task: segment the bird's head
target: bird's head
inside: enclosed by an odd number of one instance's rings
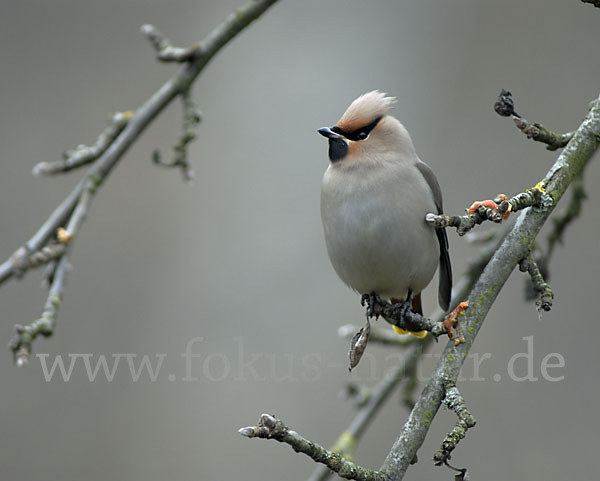
[[[406,147],[413,151],[412,143],[404,127],[394,118],[387,114],[397,100],[392,97],[387,97],[385,93],[375,90],[362,95],[351,103],[335,126],[322,128],[317,131],[329,140],[329,157],[332,163],[351,158],[360,158],[383,153],[397,151]]]

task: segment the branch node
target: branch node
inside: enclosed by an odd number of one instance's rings
[[[65,251],[57,265],[47,299],[41,317],[27,325],[15,325],[16,334],[8,344],[13,353],[15,363],[19,366],[25,365],[32,351],[32,342],[40,335],[47,337],[51,336],[54,331],[57,312],[60,306],[69,265],[68,262],[67,254]]]
[[[494,110],[500,115],[505,117],[512,116],[516,127],[527,136],[527,138],[538,142],[545,143],[548,150],[553,151],[566,146],[573,136],[575,132],[570,132],[562,134],[558,134],[549,130],[539,123],[530,123],[519,115],[514,110],[514,103],[511,92],[502,89],[500,94],[494,106]]]
[[[302,453],[310,457],[316,462],[323,464],[343,478],[361,481],[387,481],[387,477],[384,472],[368,469],[360,466],[345,458],[337,452],[331,451],[305,438],[298,433],[289,429],[280,419],[268,414],[262,414],[257,425],[258,426],[250,426],[239,429],[238,432],[243,436],[250,438],[272,439],[290,445],[295,452]]]
[[[167,37],[152,25],[148,24],[140,26],[140,31],[147,37],[157,52],[157,57],[160,61],[167,62],[176,62],[180,63],[192,61],[200,54],[200,48],[199,44],[195,44],[188,48],[176,47],[171,44]]]
[[[460,440],[466,436],[466,432],[471,428],[475,426],[476,421],[466,406],[464,399],[453,381],[447,381],[444,383],[445,391],[445,395],[443,401],[447,408],[455,412],[458,418],[458,420],[454,427],[446,436],[442,443],[441,447],[434,453],[433,457],[434,463],[438,466],[445,463],[450,459],[452,451],[456,448]]]
[[[463,236],[476,226],[481,224],[485,221],[491,221],[495,223],[500,223],[508,218],[509,214],[523,209],[527,207],[534,207],[545,210],[553,205],[553,198],[545,192],[543,182],[540,182],[534,187],[509,199],[505,194],[500,194],[493,200],[475,201],[467,210],[467,214],[462,216],[427,213],[424,220],[433,227],[438,228],[452,227],[456,228],[458,236]]]
[[[519,262],[519,268],[521,272],[528,272],[534,289],[538,293],[539,298],[536,304],[538,312],[541,316],[542,311],[549,312],[552,308],[554,294],[548,283],[546,283],[541,273],[537,263],[536,263],[531,254],[530,254]]]
[[[133,113],[130,111],[115,113],[110,120],[109,124],[100,134],[94,145],[88,146],[80,144],[75,149],[67,151],[63,153],[63,159],[58,161],[42,162],[35,165],[32,170],[32,174],[37,177],[47,175],[53,175],[67,172],[91,163],[100,157],[112,143],[126,126]]]
[[[174,158],[169,162],[163,161],[159,151],[155,150],[152,155],[152,161],[157,165],[169,168],[180,168],[184,181],[188,183],[192,183],[194,178],[194,173],[188,161],[188,146],[197,136],[197,127],[202,119],[202,114],[198,108],[188,88],[181,93],[183,109],[183,132],[179,140],[173,148],[174,152]]]

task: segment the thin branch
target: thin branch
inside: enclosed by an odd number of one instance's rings
[[[58,263],[44,308],[40,318],[27,325],[15,325],[16,334],[8,344],[13,353],[14,359],[17,366],[22,366],[27,364],[31,351],[33,341],[40,335],[47,337],[53,333],[56,320],[56,314],[61,304],[65,284],[68,271],[69,271],[68,254],[65,252]]]
[[[183,109],[183,131],[182,135],[177,143],[173,148],[175,153],[174,158],[169,162],[162,161],[159,149],[154,151],[152,159],[155,164],[169,168],[179,168],[185,182],[192,182],[194,177],[194,173],[188,161],[187,145],[197,138],[197,128],[202,118],[202,115],[188,89],[181,94]]]
[[[145,129],[166,107],[177,96],[188,89],[213,56],[233,38],[253,21],[260,17],[267,9],[277,2],[277,0],[249,1],[231,14],[200,43],[199,52],[192,62],[188,63],[174,75],[133,114],[126,126],[109,147],[97,160],[86,175],[86,179],[82,180],[62,203],[55,209],[47,220],[25,245],[25,250],[30,253],[39,250],[56,231],[69,217],[74,208],[88,178],[93,179],[97,187],[101,185],[113,168],[129,148],[139,137]],[[0,284],[15,275],[15,262],[10,258],[0,265]],[[20,265],[19,270],[23,272],[28,269],[28,265]]]
[[[96,142],[93,146],[80,145],[73,150],[65,152],[63,160],[48,162],[41,162],[35,165],[32,171],[34,176],[53,175],[60,173],[64,173],[91,163],[101,156],[104,152],[123,129],[133,114],[130,110],[125,112],[119,112],[113,115],[108,126],[99,136]]]
[[[69,269],[68,254],[72,242],[76,237],[90,207],[95,190],[93,184],[89,183],[86,189],[82,193],[70,219],[67,228],[59,231],[58,237],[64,247],[62,255],[59,259],[53,272],[48,297],[42,314],[40,318],[24,326],[20,325],[15,326],[16,334],[10,342],[9,346],[13,352],[15,361],[18,366],[26,364],[31,353],[33,341],[40,335],[47,337],[51,336],[54,332],[56,324],[56,316],[61,303],[67,275]]]
[[[570,132],[562,134],[558,134],[549,130],[539,123],[530,123],[514,111],[514,103],[511,92],[506,90],[502,89],[497,101],[494,106],[494,110],[501,116],[511,116],[517,128],[526,135],[528,139],[547,144],[547,150],[553,151],[566,146],[573,137],[574,132]]]
[[[121,129],[119,122],[115,129],[120,131],[113,137],[114,131],[105,131],[93,148],[97,148],[94,154],[102,151],[83,178],[68,196],[53,212],[32,237],[0,266],[0,284],[16,276],[22,276],[32,267],[43,264],[42,260],[50,261],[60,259],[52,276],[49,299],[59,299],[62,293],[66,270],[68,249],[64,250],[60,258],[60,252],[55,252],[56,257],[46,256],[43,260],[41,254],[45,246],[52,246],[52,239],[58,229],[63,227],[68,223],[66,230],[74,237],[85,217],[93,196],[125,153],[147,127],[165,108],[176,97],[180,95],[184,98],[184,114],[190,126],[192,119],[189,94],[191,85],[213,56],[234,37],[278,0],[257,0],[248,2],[231,14],[200,43],[194,56],[137,110],[133,114],[125,113],[126,125]],[[32,328],[35,335],[30,335],[28,327],[37,326],[35,322],[19,331],[11,345],[15,352],[31,353],[31,341],[39,334],[48,335],[54,330],[54,319],[58,306],[53,304],[52,310],[45,309],[41,319],[49,318],[50,322],[42,321],[42,328]],[[180,144],[185,155],[185,147],[189,141],[190,135],[187,123],[183,139]],[[72,158],[78,157],[77,161],[71,161],[71,167],[84,163],[78,155],[86,155],[73,153]],[[47,166],[38,168],[39,172],[56,169]],[[197,111],[193,114],[197,117]]]
[[[29,255],[28,263],[30,268],[35,268],[44,265],[53,261],[61,257],[64,253],[66,248],[65,244],[58,242],[52,242],[45,246],[41,249]]]
[[[519,262],[519,268],[521,272],[528,272],[534,289],[539,294],[539,299],[536,303],[538,312],[551,310],[554,296],[554,294],[549,284],[544,279],[537,264],[533,259],[531,255],[529,255]]]
[[[392,331],[386,330],[398,339],[410,339],[414,343],[405,359],[389,371],[377,386],[373,388],[367,402],[362,406],[349,426],[340,436],[334,445],[334,449],[346,457],[352,454],[357,444],[378,411],[388,399],[398,384],[404,379],[403,402],[407,405],[407,397],[412,397],[412,392],[416,386],[416,376],[411,379],[411,374],[416,371],[416,367],[420,358],[432,344],[434,338],[430,336],[420,339],[410,336],[400,336]],[[495,237],[490,237],[479,251],[476,256],[469,260],[465,273],[456,284],[452,293],[453,302],[451,308],[457,307],[460,299],[464,299],[504,238],[507,232],[495,232]],[[308,481],[325,481],[333,472],[326,467],[320,466],[315,469]],[[430,316],[437,321],[442,321],[445,313],[439,308]],[[347,327],[338,329],[338,335],[342,330],[344,337],[348,337]],[[371,333],[378,331],[384,331],[372,329]],[[368,342],[374,341],[373,336]]]
[[[170,42],[167,37],[152,25],[148,24],[144,24],[140,29],[143,34],[147,36],[149,40],[157,51],[157,58],[162,61],[167,62],[186,62],[192,59],[199,52],[199,45],[195,44],[188,48],[174,47]]]
[[[389,323],[402,329],[416,332],[421,331],[428,331],[436,338],[442,335],[447,334],[447,330],[442,320],[434,320],[413,312],[408,307],[410,303],[402,303],[392,304],[386,301],[380,300],[374,304],[374,316],[380,316]]]
[[[429,337],[420,341],[412,347],[406,358],[388,371],[384,377],[372,390],[367,402],[362,406],[349,426],[340,436],[334,444],[332,451],[338,453],[348,460],[352,460],[358,442],[377,413],[394,391],[397,386],[405,377],[407,372],[415,370],[419,360],[430,345],[433,338]],[[325,481],[334,472],[326,466],[318,466],[310,477],[308,481]],[[395,334],[396,337],[401,337]]]
[[[316,462],[323,464],[343,478],[361,481],[389,481],[382,473],[359,466],[352,462],[347,460],[338,453],[330,451],[319,445],[303,437],[296,432],[289,429],[282,421],[275,417],[267,414],[262,414],[257,425],[243,428],[239,430],[240,435],[250,438],[254,438],[273,439],[291,446],[297,452],[303,453],[310,457]]]
[[[448,461],[452,452],[457,446],[460,440],[466,436],[467,430],[475,426],[476,421],[466,406],[464,399],[453,381],[450,381],[445,387],[445,394],[443,402],[450,410],[454,411],[458,418],[457,422],[453,428],[446,436],[440,448],[434,453],[433,458],[436,465],[440,465]]]
[[[468,214],[462,216],[428,213],[425,219],[429,224],[435,227],[456,227],[458,235],[462,236],[471,230],[471,229],[487,220],[497,223],[501,222],[508,217],[509,213],[518,211],[533,206],[547,207],[552,204],[552,200],[546,193],[544,189],[544,185],[541,181],[536,186],[516,195],[510,199],[506,198],[498,199],[501,202],[498,206],[495,201],[486,201],[474,203],[469,210]]]
[[[547,192],[553,200],[553,204],[547,208],[532,207],[523,211],[471,290],[469,297],[470,308],[461,320],[466,341],[458,345],[448,343],[428,382],[422,392],[385,461],[382,468],[393,480],[401,480],[425,438],[432,420],[438,410],[444,395],[447,383],[457,379],[462,365],[488,312],[504,284],[515,267],[529,252],[537,235],[574,177],[580,175],[587,163],[598,148],[600,141],[600,96],[593,103],[588,114],[575,133],[571,142],[567,145],[545,177],[544,182]]]

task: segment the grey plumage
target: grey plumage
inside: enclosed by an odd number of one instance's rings
[[[441,189],[431,169],[418,158],[408,132],[398,120],[387,114],[395,100],[375,90],[361,96],[350,105],[335,127],[320,129],[320,133],[329,138],[331,162],[324,176],[321,191],[321,212],[328,254],[336,272],[345,283],[361,294],[375,293],[383,298],[406,299],[409,292],[417,296],[430,283],[439,262],[440,268],[439,303],[445,310],[449,307],[452,282],[451,268],[445,229],[433,229],[424,220],[428,212],[442,213],[443,209]]]

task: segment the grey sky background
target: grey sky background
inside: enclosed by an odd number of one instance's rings
[[[155,383],[145,373],[134,383],[124,357],[111,383],[101,374],[89,383],[82,358],[75,363],[71,381],[45,381],[38,356],[26,369],[14,368],[8,348],[1,351],[0,478],[31,480],[305,480],[315,465],[279,443],[242,439],[236,429],[255,423],[262,412],[272,413],[309,438],[328,447],[351,421],[355,410],[338,394],[349,381],[374,385],[402,353],[369,345],[366,360],[350,375],[347,370],[348,341],[336,337],[340,324],[363,322],[359,298],[339,282],[327,258],[319,217],[319,184],[327,163],[327,145],[315,129],[335,122],[353,98],[375,87],[399,98],[394,113],[409,129],[420,157],[432,167],[442,184],[446,212],[459,213],[473,201],[504,192],[511,195],[537,183],[558,155],[528,140],[491,109],[501,87],[513,91],[519,113],[560,132],[575,129],[599,91],[600,10],[581,3],[552,0],[485,2],[282,0],[213,59],[193,89],[205,118],[189,154],[198,179],[192,188],[183,184],[178,173],[151,165],[151,151],[157,147],[167,156],[180,133],[180,106],[175,102],[127,153],[97,196],[72,253],[73,266],[54,337],[35,342],[35,354],[46,354],[50,364],[57,355],[90,354],[93,366],[101,355],[134,354],[136,367],[144,356],[166,355]],[[138,26],[152,22],[179,46],[199,41],[241,1],[4,1],[0,2],[0,61],[3,69],[0,93],[0,257],[6,258],[31,235],[80,178],[81,172],[42,180],[29,174],[35,162],[57,159],[65,149],[94,142],[111,112],[137,108],[178,68],[159,64]],[[460,386],[478,423],[452,456],[455,465],[469,467],[473,479],[595,479],[598,421],[598,280],[599,273],[597,192],[600,172],[596,158],[585,172],[589,200],[553,259],[551,283],[556,296],[554,309],[539,320],[533,302],[523,301],[523,274],[514,272],[491,311],[471,353],[481,356],[480,381],[466,380]],[[0,287],[0,344],[7,345],[15,325],[38,318],[47,294],[40,287],[40,272]],[[396,394],[360,442],[355,460],[366,467],[380,466],[407,415]],[[407,479],[448,479],[453,475],[428,461],[456,418],[442,409]],[[527,351],[531,342],[534,382],[510,380],[507,370],[512,357]],[[455,278],[476,249],[449,231]],[[550,353],[561,354],[566,366],[548,371],[565,379],[553,383],[541,377],[542,360]],[[188,344],[196,355],[189,378],[183,355]],[[435,307],[436,280],[425,295],[425,310]],[[528,362],[522,357],[513,362],[516,374],[526,376]],[[428,359],[420,372],[426,377],[435,360]],[[465,377],[472,378],[473,364],[466,363]]]

